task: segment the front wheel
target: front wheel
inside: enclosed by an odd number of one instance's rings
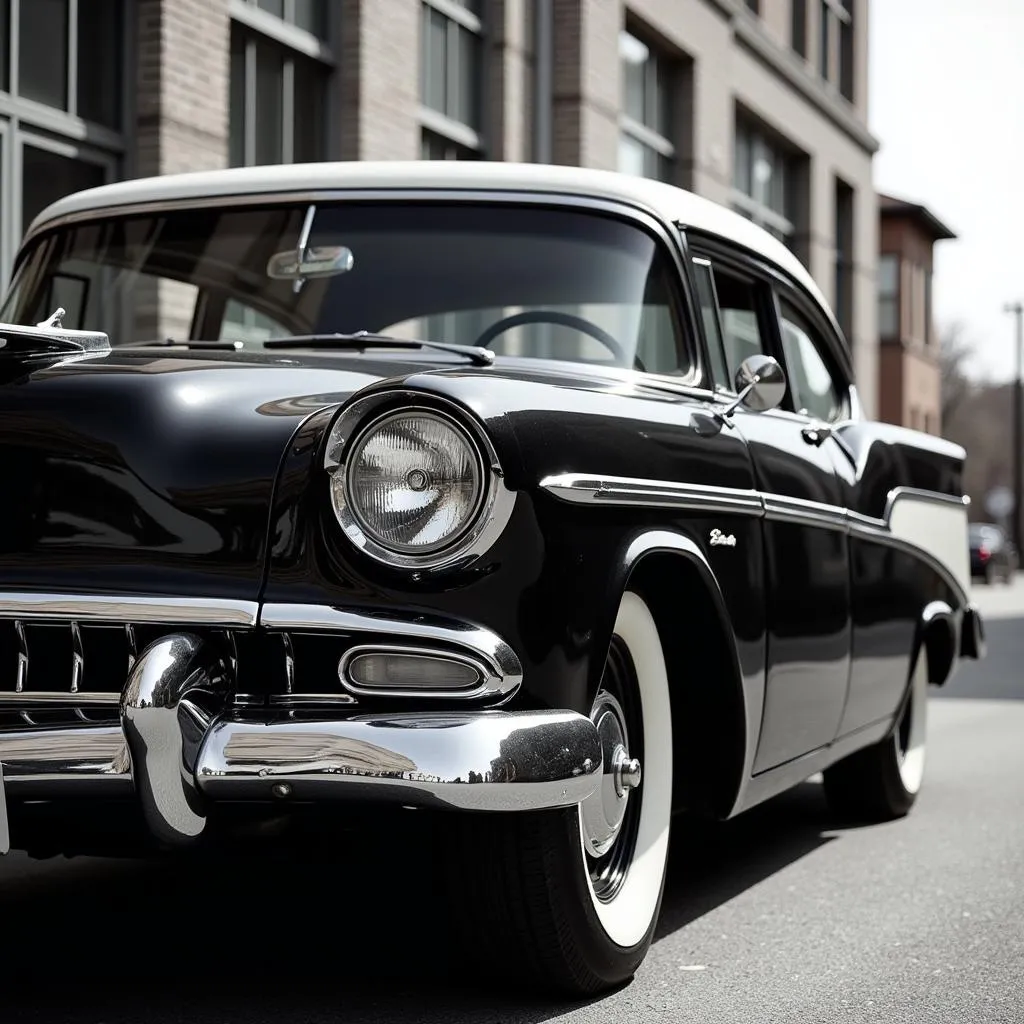
[[[909,693],[897,726],[891,736],[838,762],[823,773],[825,793],[831,809],[841,816],[873,821],[883,821],[905,816],[914,804],[923,782],[926,749],[928,681],[926,653],[923,649],[918,653],[911,676]]]
[[[466,816],[458,821],[454,848],[463,850],[452,874],[451,895],[471,948],[521,981],[525,976],[546,988],[572,995],[590,995],[629,980],[642,962],[652,941],[663,892],[671,814],[672,734],[668,682],[661,645],[654,619],[640,595],[627,591],[620,603],[603,677],[590,714],[602,740],[604,771],[600,788],[578,808],[521,815]]]

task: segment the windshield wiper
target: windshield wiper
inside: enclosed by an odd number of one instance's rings
[[[364,350],[369,347],[400,348],[420,348],[436,350],[464,356],[477,366],[489,366],[494,363],[495,355],[491,350],[482,347],[414,339],[403,339],[392,336],[360,331],[352,334],[316,334],[264,340],[262,344],[265,349],[349,349]]]
[[[202,340],[198,339],[180,340],[169,338],[167,339],[138,342],[117,346],[122,349],[131,348],[167,347],[181,347],[193,350],[239,351],[244,347],[242,341],[212,340]]]

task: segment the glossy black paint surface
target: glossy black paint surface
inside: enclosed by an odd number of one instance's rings
[[[843,532],[818,525],[768,520],[765,525],[768,648],[764,716],[754,771],[763,771],[831,742],[838,732],[843,709],[851,653],[849,555],[848,538]],[[801,437],[801,418],[775,411],[766,413],[739,413],[736,421],[750,448],[759,488],[765,493],[841,508],[840,488],[829,447],[808,445]]]
[[[380,375],[332,362],[303,367],[296,360],[250,360],[192,353],[187,356],[116,351],[104,358],[40,369],[0,385],[0,471],[9,498],[0,504],[0,585],[1,589],[110,594],[129,593],[257,599],[265,561],[268,515],[276,473],[292,432],[313,409],[338,402]]]
[[[757,520],[660,509],[590,508],[564,503],[537,486],[546,476],[575,471],[681,481],[701,480],[716,486],[750,489],[754,481],[747,451],[736,431],[723,431],[693,399],[586,376],[580,369],[574,377],[504,367],[490,371],[448,370],[408,377],[400,386],[418,391],[428,405],[431,394],[453,400],[484,422],[517,499],[511,522],[492,550],[468,570],[411,578],[408,573],[385,569],[351,547],[337,527],[327,497],[320,444],[328,417],[302,431],[288,454],[272,518],[274,537],[264,598],[267,602],[350,603],[373,607],[404,606],[484,622],[517,648],[528,668],[521,700],[588,711],[599,680],[617,603],[626,581],[630,545],[648,532],[671,529],[705,550],[710,530],[728,525],[738,538],[738,547],[710,549],[707,556],[721,585],[744,672],[756,673],[763,637],[760,592],[760,527]]]
[[[518,704],[587,710],[600,679],[618,598],[642,557],[656,557],[667,597],[663,621],[698,667],[703,637],[692,629],[695,577],[704,582],[703,600],[719,601],[729,646],[724,679],[679,671],[674,686],[732,692],[757,774],[894,713],[902,694],[922,607],[929,600],[961,601],[934,569],[912,556],[835,530],[724,511],[577,505],[561,501],[538,485],[546,476],[566,473],[672,481],[764,492],[881,518],[889,490],[900,484],[959,494],[960,452],[953,446],[879,424],[851,424],[823,447],[808,445],[792,414],[739,412],[731,429],[716,421],[707,397],[651,387],[580,366],[504,362],[489,369],[436,360],[346,355],[282,357],[116,351],[103,359],[39,370],[0,388],[0,470],[22,484],[22,499],[0,509],[0,587],[9,590],[187,595],[423,612],[480,622],[500,634],[519,654],[527,671]],[[385,568],[351,547],[336,524],[328,499],[322,447],[334,417],[353,393],[389,392],[397,387],[454,403],[486,428],[517,501],[509,526],[486,556],[462,571],[416,574]],[[710,547],[714,529],[735,535],[736,546]]]

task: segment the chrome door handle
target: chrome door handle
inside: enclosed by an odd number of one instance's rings
[[[807,443],[815,446],[819,446],[823,444],[825,440],[832,436],[832,427],[827,424],[819,422],[815,422],[804,426],[801,430],[801,435]]]

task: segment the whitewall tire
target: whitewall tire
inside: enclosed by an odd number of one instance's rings
[[[647,606],[637,594],[628,592],[623,597],[615,623],[613,644],[621,644],[631,661],[636,684],[643,744],[629,748],[630,755],[642,751],[642,792],[628,793],[625,800],[641,795],[635,838],[625,873],[614,890],[605,895],[595,888],[594,871],[587,871],[587,882],[592,908],[608,939],[620,947],[631,947],[642,941],[651,927],[659,907],[667,857],[672,795],[672,729],[667,674],[656,625]],[[595,860],[587,850],[585,808],[580,806],[580,833],[585,860]],[[607,795],[599,791],[590,801],[599,800]],[[619,652],[613,651],[609,659],[617,657]]]
[[[875,821],[888,820],[906,815],[912,807],[922,787],[925,767],[927,732],[928,674],[926,653],[923,648],[918,651],[913,664],[907,695],[895,729],[889,737],[838,762],[824,772],[825,792],[831,808],[839,815]]]
[[[618,609],[605,671],[591,714],[601,736],[605,770],[600,789],[576,809],[519,815],[459,816],[454,844],[464,851],[451,878],[452,904],[472,948],[492,955],[497,940],[501,957],[489,956],[484,967],[500,965],[501,973],[570,995],[595,994],[630,979],[646,955],[654,936],[665,881],[672,798],[672,724],[667,673],[658,630],[650,611],[640,595],[626,591]]]

